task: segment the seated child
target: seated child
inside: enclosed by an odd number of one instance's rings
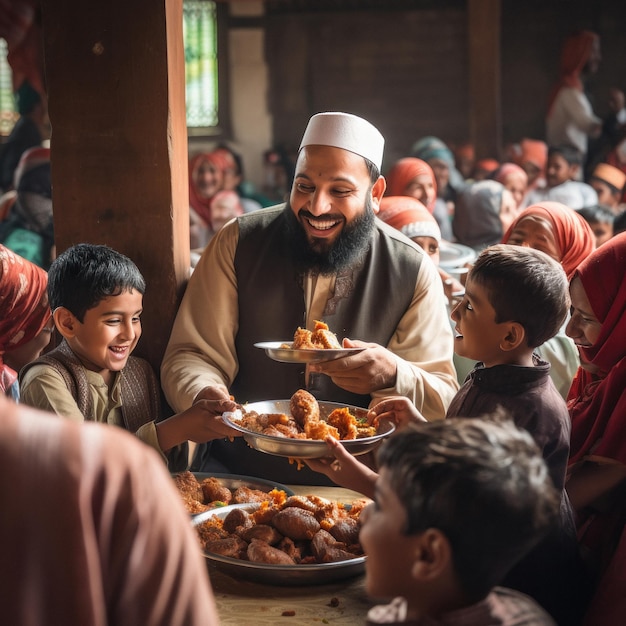
[[[386,441],[377,453],[380,473],[376,482],[374,500],[361,514],[360,541],[366,554],[366,589],[369,597],[395,600],[389,605],[375,607],[369,611],[367,624],[407,624],[429,626],[461,624],[484,625],[546,625],[555,623],[531,598],[516,591],[498,586],[508,570],[543,537],[558,517],[559,497],[551,483],[546,466],[530,436],[507,421],[492,421],[480,419],[449,419],[406,428]]]
[[[577,580],[566,581],[565,573],[578,576],[573,514],[564,488],[569,450],[570,422],[566,404],[549,376],[550,365],[534,354],[534,349],[556,333],[565,319],[569,306],[567,278],[560,264],[542,252],[529,248],[499,244],[486,249],[478,257],[467,278],[465,296],[450,314],[455,323],[455,353],[479,362],[451,402],[445,417],[480,417],[500,408],[506,411],[517,425],[530,433],[542,454],[553,482],[561,498],[560,528],[515,567],[513,587],[528,593],[560,619],[571,608],[576,611],[572,596],[576,597]],[[360,491],[370,496],[375,473],[369,469],[349,473],[331,463],[308,461],[310,466],[340,484]],[[373,419],[388,418],[401,425],[424,420],[412,403],[398,398],[380,400],[372,409]]]
[[[591,228],[595,236],[596,248],[612,238],[614,234],[614,228],[615,214],[607,207],[600,204],[582,208],[577,211],[585,220]]]
[[[621,205],[622,194],[626,183],[626,173],[617,168],[607,163],[599,163],[593,171],[589,179],[589,185],[593,187],[597,194],[599,203],[606,206],[615,214],[619,213],[622,208]]]
[[[568,145],[551,146],[548,151],[548,158],[546,174],[546,187],[533,189],[526,196],[525,205],[529,206],[546,201],[554,201],[559,202],[573,209],[578,209],[598,203],[597,193],[591,186],[577,179],[582,166],[582,156],[578,150]]]
[[[84,420],[108,423],[126,428],[167,458],[171,469],[181,469],[187,466],[186,441],[202,442],[238,434],[222,422],[221,414],[238,406],[233,402],[203,400],[181,413],[160,421],[160,392],[155,375],[147,361],[131,356],[141,336],[141,319],[145,282],[139,270],[130,259],[106,246],[79,243],[65,251],[51,265],[48,275],[48,294],[55,326],[64,339],[58,347],[22,369],[19,375],[22,403],[80,421]]]

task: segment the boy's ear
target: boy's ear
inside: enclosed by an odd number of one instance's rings
[[[520,346],[525,340],[525,329],[519,322],[508,322],[506,326],[506,332],[500,344],[500,349],[504,351],[509,351],[514,350]]]
[[[451,545],[448,539],[439,529],[433,528],[429,528],[419,535],[419,539],[414,548],[414,560],[411,572],[413,579],[422,583],[433,582],[441,578],[453,566]]]
[[[75,333],[76,325],[79,323],[77,319],[71,311],[64,307],[58,307],[53,313],[54,322],[61,335],[66,339],[72,338]]]

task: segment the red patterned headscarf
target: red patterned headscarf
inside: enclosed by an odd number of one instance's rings
[[[433,200],[426,207],[431,214],[433,213],[437,195],[437,183],[431,166],[423,160],[412,157],[407,157],[396,162],[385,177],[387,182],[386,196],[406,196],[406,188],[416,177],[425,174],[431,177],[435,193]]]
[[[530,215],[536,215],[548,220],[552,224],[556,242],[561,254],[560,261],[568,277],[570,277],[579,264],[587,258],[595,248],[595,237],[591,228],[580,214],[563,204],[551,201],[547,201],[528,207],[519,214],[502,238],[502,243],[507,243],[513,231],[519,222]]]
[[[572,422],[570,464],[589,456],[613,459],[626,464],[626,371],[626,247],[626,233],[621,233],[600,246],[575,272],[573,278],[580,279],[594,314],[602,326],[598,339],[592,347],[580,349],[584,359],[600,369],[602,375],[593,375],[580,367],[572,385],[568,398],[568,406]]]
[[[0,386],[3,392],[16,380],[17,374],[4,363],[4,353],[27,343],[39,334],[51,317],[47,294],[47,274],[43,269],[15,254],[4,246],[0,245]]]

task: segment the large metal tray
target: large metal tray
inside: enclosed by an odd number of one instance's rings
[[[210,566],[236,579],[245,579],[253,582],[271,585],[288,586],[298,586],[326,584],[364,574],[366,556],[358,557],[344,561],[322,564],[294,565],[275,565],[256,563],[210,553],[203,552]],[[249,512],[253,511],[260,505],[256,504],[239,504],[204,512],[194,517],[193,524],[198,525],[214,516],[223,519],[234,508],[243,508]]]
[[[267,435],[250,430],[241,426],[233,413],[228,413],[223,416],[224,423],[242,432],[244,440],[252,447],[260,451],[278,456],[303,459],[312,458],[320,458],[329,456],[328,447],[324,440],[296,439]],[[395,430],[395,426],[392,422],[381,420],[377,434],[373,436],[351,440],[342,440],[342,443],[348,452],[354,456],[366,453],[374,449]],[[283,400],[263,401],[246,404],[244,408],[248,411],[255,411],[259,413],[283,413],[290,416],[290,400]],[[321,419],[326,419],[334,409],[348,407],[353,415],[358,417],[367,415],[367,409],[338,403],[318,401]]]

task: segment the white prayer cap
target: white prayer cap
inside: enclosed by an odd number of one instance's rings
[[[323,112],[315,115],[310,119],[301,141],[300,148],[310,145],[319,145],[337,147],[357,154],[373,162],[381,170],[384,145],[384,139],[381,133],[370,123],[364,119],[351,114],[339,112]]]

